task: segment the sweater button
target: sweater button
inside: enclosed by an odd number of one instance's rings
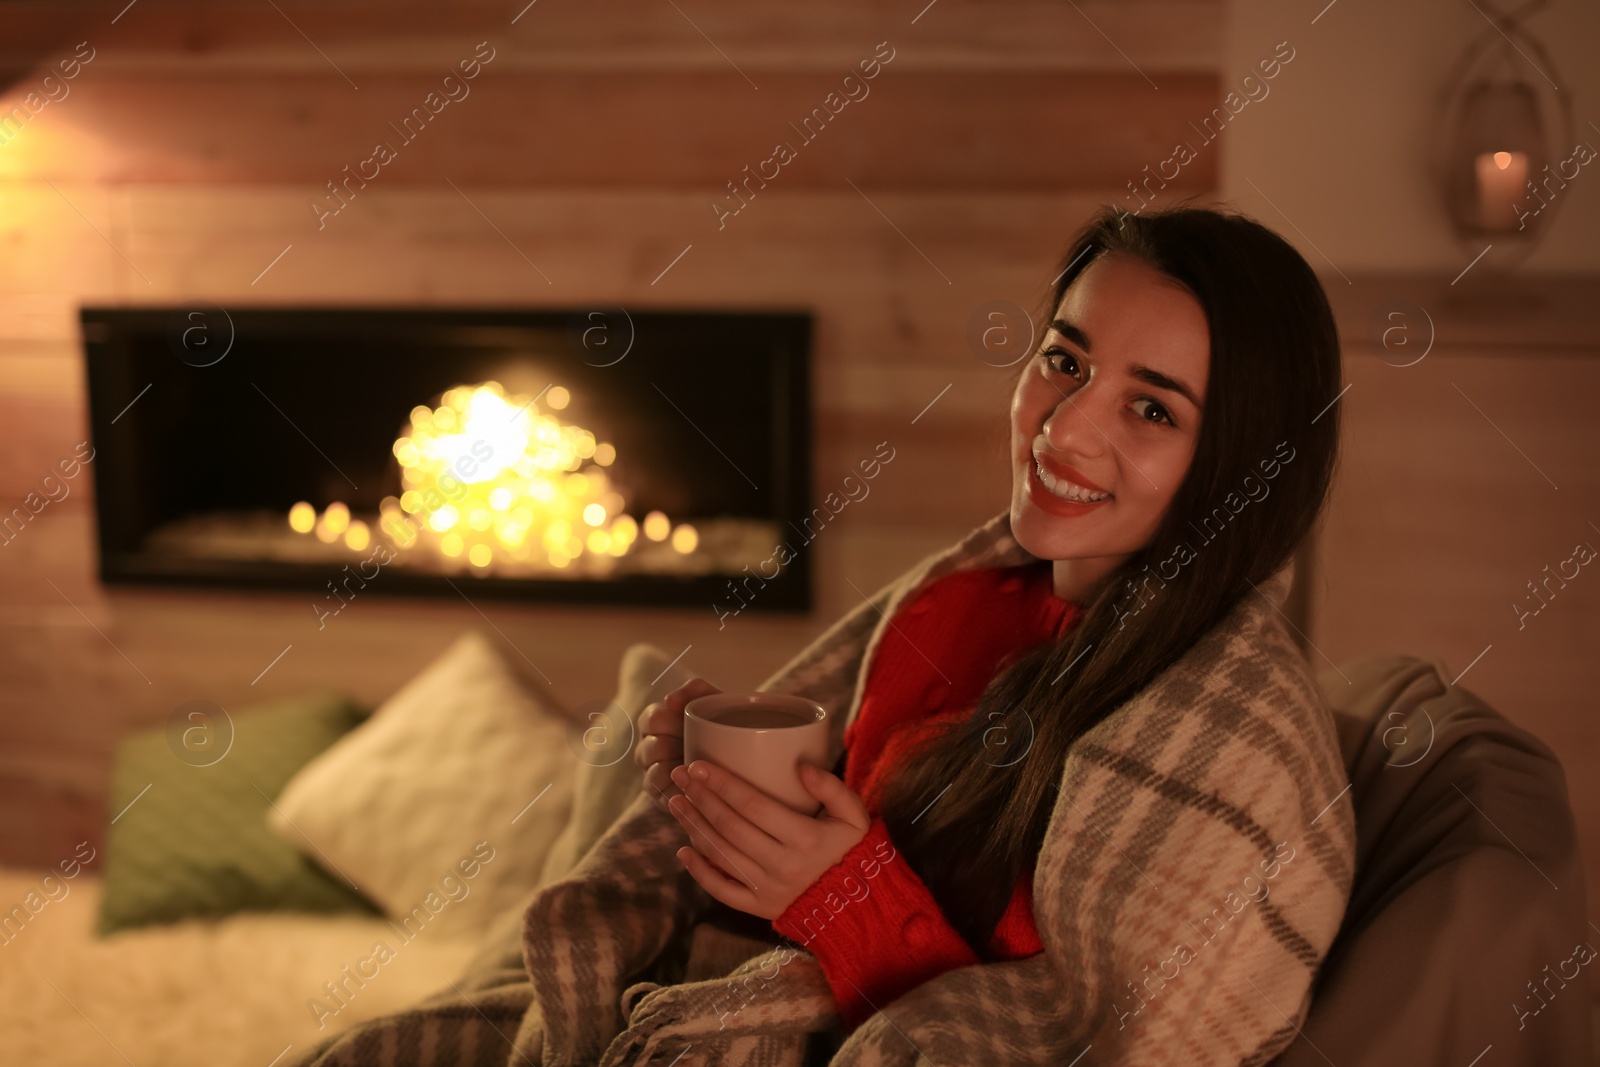
[[[1015,592],[1021,588],[1022,580],[1020,577],[1012,576],[1002,581],[998,587],[1001,591],[1009,593]]]
[[[924,946],[928,940],[930,922],[925,915],[918,914],[910,917],[902,924],[901,937],[908,944],[916,946]]]

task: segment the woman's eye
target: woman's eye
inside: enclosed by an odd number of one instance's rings
[[[1076,377],[1079,369],[1078,361],[1071,353],[1059,348],[1050,348],[1042,354],[1049,369]],[[1061,362],[1057,362],[1058,358]]]
[[[1150,405],[1139,416],[1146,421],[1157,422],[1165,422],[1170,425],[1175,425],[1169,413],[1160,403],[1148,398],[1139,398],[1134,404],[1146,404]],[[1152,419],[1151,412],[1155,413]]]

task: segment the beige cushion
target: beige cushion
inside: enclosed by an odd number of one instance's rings
[[[643,788],[642,771],[634,760],[633,745],[638,743],[638,721],[646,707],[696,676],[680,661],[670,666],[672,657],[653,645],[640,643],[627,648],[621,659],[614,697],[608,703],[574,709],[588,734],[587,744],[581,739],[572,747],[585,753],[576,763],[571,817],[546,857],[537,885],[557,880],[569,873]],[[462,974],[475,977],[498,969],[521,970],[521,942],[524,906],[537,886],[526,891],[519,905],[501,915]]]
[[[551,846],[567,824],[576,762],[568,743],[568,720],[500,653],[500,640],[470,630],[378,708],[369,719],[307,765],[288,782],[269,817],[271,828],[340,878],[347,878],[407,929],[481,934],[498,914],[516,904],[536,882]]]
[[[680,661],[668,668],[672,658],[657,647],[641,642],[628,648],[621,659],[616,694],[607,705],[577,708],[583,723],[583,739],[577,747],[582,753],[575,773],[573,813],[567,826],[547,856],[540,880],[541,884],[560,878],[570,871],[643,788],[643,772],[634,759],[633,750],[639,739],[638,723],[644,709],[696,676]]]

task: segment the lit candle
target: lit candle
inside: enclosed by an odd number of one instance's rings
[[[1475,159],[1480,225],[1486,230],[1498,232],[1516,230],[1519,217],[1517,206],[1525,197],[1525,187],[1528,180],[1528,158],[1525,153],[1500,151],[1480,154]]]

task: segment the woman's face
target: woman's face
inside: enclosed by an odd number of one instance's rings
[[[1176,282],[1134,257],[1112,253],[1099,255],[1067,289],[1039,345],[1022,370],[1011,404],[1012,499],[1010,513],[1013,535],[1026,551],[1041,559],[1099,561],[1096,571],[1107,571],[1147,544],[1189,467],[1196,445],[1208,379],[1210,352],[1207,320],[1198,301]]]

